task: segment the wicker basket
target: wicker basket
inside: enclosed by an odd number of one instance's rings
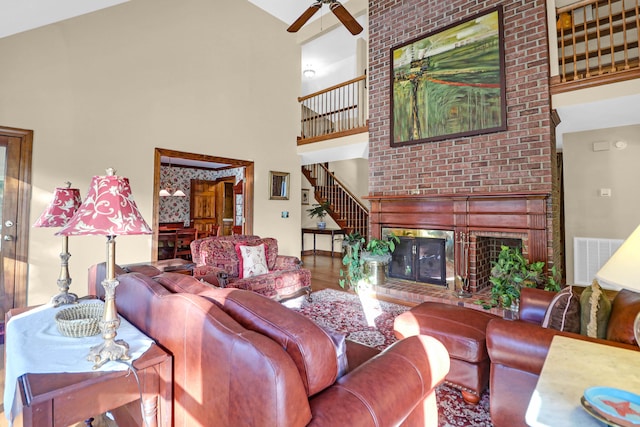
[[[61,310],[55,316],[56,323],[59,331],[62,335],[70,337],[84,337],[96,335],[100,332],[99,324],[103,314],[104,306],[102,303],[88,303],[86,304],[81,304]]]

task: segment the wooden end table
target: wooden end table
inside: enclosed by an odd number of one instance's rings
[[[335,256],[334,255],[334,239],[336,235],[345,235],[345,231],[343,229],[335,228],[326,228],[322,229],[315,227],[310,228],[302,228],[302,241],[301,250],[304,254],[304,234],[313,234],[313,254],[316,255],[316,235],[331,235],[331,257]]]
[[[53,427],[65,427],[110,410],[120,427],[148,425],[150,427],[167,427],[171,425],[172,413],[172,390],[171,386],[172,364],[172,357],[154,343],[142,356],[133,362],[139,383],[134,374],[128,371],[69,373],[25,374],[18,378],[16,405],[22,406],[22,410],[14,422],[14,426]]]

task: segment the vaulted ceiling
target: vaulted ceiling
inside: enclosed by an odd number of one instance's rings
[[[126,0],[0,0],[0,38],[5,37],[42,26],[127,2]],[[640,103],[640,94],[629,94],[631,95],[611,100],[590,102],[558,108],[562,122],[558,131],[558,143],[561,144],[563,133],[607,127],[620,126],[639,123],[636,106]],[[351,60],[356,48],[348,42],[356,39],[343,29],[336,29],[337,33],[326,36],[326,43],[320,38],[302,47],[302,60],[301,69],[308,65],[317,66],[321,64],[325,66]],[[312,4],[314,0],[246,0],[289,25]],[[324,11],[315,15],[312,20],[322,19]],[[336,37],[346,40],[348,43],[335,43]],[[359,22],[366,25],[366,19],[360,16]],[[570,3],[575,0],[556,0]],[[343,31],[350,36],[345,37],[339,31]],[[342,2],[348,8],[348,0]]]

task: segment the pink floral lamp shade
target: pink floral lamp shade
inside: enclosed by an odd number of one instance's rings
[[[71,220],[56,234],[69,236],[82,235],[102,235],[111,236],[126,235],[151,234],[152,230],[142,217],[132,195],[128,178],[115,175],[113,170],[108,170],[106,176],[94,176],[91,182],[87,197]]]
[[[82,202],[79,190],[74,188],[69,188],[71,183],[67,183],[67,187],[63,188],[59,187],[55,189],[53,200],[51,202],[33,225],[35,227],[64,227],[72,217]]]

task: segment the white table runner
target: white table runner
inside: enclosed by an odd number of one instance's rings
[[[93,371],[93,362],[87,360],[90,348],[101,343],[103,339],[101,334],[90,337],[76,338],[66,337],[60,334],[56,327],[55,316],[57,312],[71,306],[65,305],[55,308],[47,304],[11,317],[6,326],[6,343],[4,409],[10,427],[15,418],[14,403],[18,376],[28,373],[68,373],[128,370],[130,363],[146,352],[154,341],[146,336],[122,317],[120,326],[117,331],[117,340],[121,339],[128,343],[130,359],[125,363],[117,361],[110,361]],[[83,300],[79,303],[94,303],[100,300]]]

